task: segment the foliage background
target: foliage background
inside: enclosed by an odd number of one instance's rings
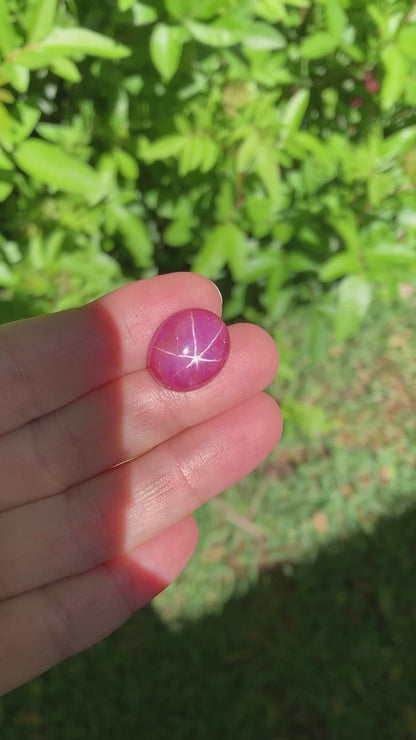
[[[324,325],[331,324],[339,342],[355,333],[376,294],[388,301],[396,297],[400,280],[415,281],[416,87],[416,14],[413,3],[403,0],[380,0],[363,4],[360,0],[203,0],[90,2],[47,0],[0,0],[0,191],[1,207],[0,258],[1,320],[74,306],[134,278],[189,267],[218,281],[226,299],[226,318],[246,317],[271,326],[298,303],[311,303],[311,348],[315,346]]]
[[[283,402],[286,432],[278,451],[260,470],[199,513],[202,547],[177,584],[110,639],[7,696],[0,704],[0,731],[5,740],[136,737],[138,726],[145,738],[213,737],[282,740],[301,737],[323,740],[416,737],[416,679],[413,656],[416,601],[414,570],[415,323],[416,241],[416,9],[411,0],[171,0],[117,1],[0,0],[0,322],[81,304],[131,280],[173,270],[192,269],[215,279],[225,296],[225,318],[259,321],[276,337],[283,356],[279,376],[269,391]]]

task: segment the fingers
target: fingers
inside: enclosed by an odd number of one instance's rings
[[[189,273],[177,273],[152,278],[129,284],[86,306],[46,316],[11,323],[0,327],[0,434],[5,433],[66,404],[121,375],[145,368],[148,343],[154,331],[167,316],[181,309],[196,306],[221,314],[221,300],[215,285],[200,275]]]
[[[0,604],[0,664],[4,670],[0,671],[0,695],[31,679],[62,660],[91,646],[112,632],[137,610],[143,606],[175,579],[192,556],[197,542],[197,526],[192,517],[182,521],[115,561],[104,564],[88,572],[25,594]]]
[[[281,435],[282,425],[280,413],[274,401],[267,394],[260,394],[240,405],[179,434],[140,457],[104,473],[64,493],[3,513],[0,520],[0,600],[28,590],[88,570],[133,548],[190,514],[208,499],[224,490],[255,468],[273,449]]]
[[[243,324],[230,327],[231,339],[231,351],[227,362],[220,374],[207,386],[191,393],[175,393],[157,384],[146,369],[123,376],[83,396],[75,401],[0,438],[0,512],[56,493],[96,475],[128,459],[139,456],[185,429],[226,411],[246,399],[257,394],[271,383],[277,371],[278,356],[275,343],[265,331],[253,325]]]

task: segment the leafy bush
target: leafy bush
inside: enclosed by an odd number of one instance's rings
[[[340,341],[354,333],[376,294],[387,300],[396,297],[399,283],[416,279],[416,9],[408,0],[231,0],[118,0],[118,4],[102,1],[0,0],[0,287],[2,318],[48,311],[78,304],[129,280],[175,269],[193,269],[217,280],[226,297],[226,318],[244,316],[272,325],[296,302],[312,302],[312,330],[317,337],[322,323],[330,320]]]

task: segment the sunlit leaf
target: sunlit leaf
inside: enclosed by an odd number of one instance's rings
[[[416,270],[416,247],[407,246],[401,244],[396,243],[392,244],[379,244],[372,247],[364,253],[365,261],[369,266],[375,268],[412,267]]]
[[[9,63],[2,64],[2,71],[5,76],[5,78],[19,93],[24,93],[28,90],[30,76],[28,69],[20,65]]]
[[[316,59],[333,53],[338,46],[338,42],[337,38],[326,32],[319,32],[309,36],[302,44],[300,48],[301,56],[306,59]]]
[[[353,255],[347,252],[342,252],[331,257],[327,260],[320,270],[320,278],[323,282],[327,282],[335,280],[346,275],[353,274],[359,272],[361,266],[359,260]]]
[[[127,250],[133,259],[136,266],[141,268],[150,266],[152,262],[153,246],[145,226],[141,218],[129,208],[115,204],[107,208],[111,208],[117,226],[124,238],[124,243]]]
[[[401,51],[412,60],[416,59],[416,23],[404,25],[401,29],[398,35],[397,40],[398,45]]]
[[[168,136],[162,137],[152,142],[146,140],[142,140],[139,147],[139,154],[142,159],[150,163],[159,160],[166,159],[173,156],[177,156],[183,149],[185,144],[185,136],[173,134]]]
[[[80,82],[82,78],[78,68],[70,59],[62,57],[63,58],[57,58],[53,63],[51,67],[53,72],[60,77],[74,83]]]
[[[184,38],[183,29],[178,26],[169,26],[160,22],[153,30],[150,42],[150,52],[153,64],[166,81],[170,81],[178,69],[182,53]]]
[[[120,11],[124,12],[128,10],[135,4],[136,0],[118,0],[117,4]]]
[[[12,287],[18,283],[17,275],[11,270],[9,266],[2,262],[0,262],[0,287],[7,288]]]
[[[355,334],[368,310],[371,304],[373,293],[373,285],[360,275],[353,275],[344,278],[339,286],[338,293],[338,303],[334,323],[335,335],[338,341],[342,342]]]
[[[35,2],[29,5],[29,7],[26,18],[26,26],[28,30],[28,41],[32,42],[42,40],[52,29],[56,14],[57,6],[57,0],[35,0]]]
[[[26,174],[43,183],[66,192],[91,195],[99,188],[99,180],[97,174],[91,167],[64,152],[59,146],[45,142],[39,139],[28,139],[19,146],[15,153],[15,158],[18,165]]]
[[[243,36],[242,42],[243,46],[249,49],[270,50],[283,49],[286,45],[286,41],[283,35],[271,25],[260,22],[254,22]]]
[[[230,252],[230,235],[232,240],[235,235],[232,224],[222,224],[214,228],[209,234],[192,267],[193,271],[204,275],[210,278],[217,278],[228,261]]]
[[[17,35],[10,19],[9,8],[9,3],[5,0],[0,0],[0,52],[3,57],[7,57],[19,44],[18,36]]]
[[[194,38],[201,43],[214,47],[227,47],[232,46],[242,41],[245,35],[246,27],[240,23],[235,22],[228,19],[224,19],[211,24],[204,24],[194,21],[186,21],[186,26]]]
[[[385,68],[385,74],[381,89],[381,105],[384,110],[390,109],[400,98],[406,86],[408,71],[408,65],[403,55],[395,45],[389,45],[384,50],[382,54],[383,63]]]
[[[87,28],[55,28],[39,45],[40,49],[49,52],[53,52],[60,56],[76,54],[82,54],[96,56],[111,59],[120,59],[129,55],[131,51],[125,46],[104,35],[88,29]]]
[[[310,90],[302,89],[296,92],[290,99],[286,107],[283,117],[283,123],[287,131],[291,132],[299,130],[309,104],[310,96]]]
[[[274,201],[278,198],[280,186],[280,171],[276,156],[275,150],[271,147],[264,145],[258,147],[255,162],[257,174],[264,184],[266,189]]]
[[[342,40],[344,32],[348,22],[347,16],[340,1],[338,0],[326,0],[326,18],[328,33],[339,42]]]
[[[157,12],[155,8],[151,7],[140,2],[135,2],[132,7],[133,20],[134,26],[143,26],[154,22],[157,18]]]

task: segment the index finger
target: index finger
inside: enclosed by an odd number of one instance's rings
[[[0,326],[0,435],[8,432],[32,420],[63,406],[90,391],[124,374],[145,368],[148,344],[158,325],[169,315],[184,308],[201,307],[221,315],[221,299],[215,285],[204,277],[191,273],[174,273],[131,283],[84,306],[45,316],[23,320]]]

